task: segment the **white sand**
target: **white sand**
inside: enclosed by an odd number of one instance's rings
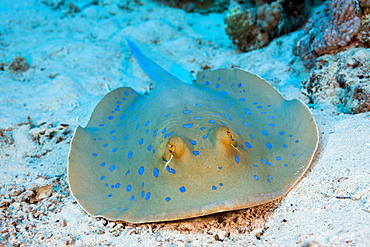
[[[247,230],[243,233],[214,228],[201,232],[193,233],[183,225],[176,226],[163,224],[152,232],[147,224],[135,226],[98,219],[88,216],[75,202],[68,189],[66,174],[68,151],[74,128],[78,125],[85,126],[94,107],[106,92],[121,86],[130,86],[141,93],[148,89],[148,79],[128,51],[123,38],[127,34],[142,48],[143,52],[182,79],[189,82],[194,79],[195,74],[205,66],[216,68],[238,66],[258,74],[266,79],[288,98],[298,98],[307,101],[301,93],[300,81],[309,78],[309,73],[292,53],[293,41],[298,33],[293,33],[275,40],[266,48],[246,53],[239,53],[231,43],[224,31],[223,14],[200,15],[187,13],[182,10],[169,8],[148,0],[142,0],[140,6],[133,1],[127,1],[127,9],[119,9],[115,0],[100,1],[100,5],[89,5],[74,17],[65,16],[62,10],[53,10],[38,0],[22,0],[16,1],[0,0],[0,64],[5,63],[4,70],[0,72],[0,128],[4,136],[0,136],[0,207],[0,245],[43,246],[47,245],[106,246],[225,246],[230,245],[291,246],[317,243],[324,246],[369,246],[370,224],[370,113],[354,115],[337,115],[327,110],[313,110],[320,132],[321,148],[310,172],[285,198],[259,228]],[[25,57],[31,66],[26,72],[15,74],[9,71],[9,64],[18,55]],[[189,227],[206,225],[202,217]],[[44,186],[35,193],[35,188],[46,185],[54,185],[54,190],[48,191]],[[82,6],[84,1],[74,1]],[[46,196],[41,197],[42,188]]]

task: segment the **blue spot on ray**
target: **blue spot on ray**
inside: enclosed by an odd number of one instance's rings
[[[267,131],[266,130],[262,130],[262,134],[266,136],[268,136],[269,135]]]
[[[224,114],[229,120],[233,120],[232,119],[228,114],[224,113]]]
[[[186,128],[190,128],[194,125],[191,123],[186,123],[188,124],[184,124],[183,127]]]
[[[182,193],[186,192],[186,188],[183,186],[179,188],[179,191]]]
[[[143,175],[145,170],[145,169],[142,165],[140,168],[139,166],[138,173],[139,175]]]
[[[128,159],[131,159],[133,154],[132,150],[131,152],[130,150],[128,154]]]
[[[143,145],[144,141],[144,139],[142,137],[139,141],[139,145]]]
[[[157,178],[158,178],[159,174],[159,169],[158,168],[154,168],[153,171],[153,176]]]
[[[163,137],[166,138],[174,133],[174,131],[172,131],[170,132],[165,134]]]
[[[166,169],[169,173],[176,174],[176,170],[170,167],[171,166],[166,166]]]

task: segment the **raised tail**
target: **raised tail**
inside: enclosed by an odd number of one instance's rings
[[[172,74],[166,70],[164,69],[152,60],[144,55],[138,47],[127,37],[125,37],[128,45],[133,55],[134,55],[138,62],[141,67],[146,73],[155,83],[154,87],[157,87],[162,85],[165,87],[177,86],[175,84],[178,83],[183,83],[182,81]],[[173,83],[174,85],[170,85]]]

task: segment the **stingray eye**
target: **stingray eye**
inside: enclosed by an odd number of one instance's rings
[[[231,138],[229,139],[233,140],[232,134],[229,129],[228,131],[227,129],[227,135]]]
[[[169,143],[168,146],[169,151],[172,155],[175,151],[175,145]]]
[[[235,146],[234,144],[235,140],[233,139],[233,135],[229,128],[228,128],[224,126],[220,126],[222,127],[217,127],[215,131],[215,136],[217,140],[224,144],[228,146],[232,144]]]
[[[233,136],[233,135],[229,129],[227,131],[227,135],[228,135],[231,141],[231,144],[235,147],[239,146],[238,145],[236,141]]]
[[[174,136],[170,138],[167,143],[167,147],[164,153],[164,160],[169,160],[169,158],[172,154],[175,158],[178,158],[183,155],[185,151],[186,145],[185,141],[180,137],[176,136]]]

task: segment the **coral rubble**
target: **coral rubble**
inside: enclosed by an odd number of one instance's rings
[[[16,56],[11,63],[8,69],[9,69],[9,71],[15,74],[18,74],[27,71],[30,67],[30,66],[27,61],[26,58],[20,56]]]
[[[230,37],[238,48],[244,51],[248,51],[264,47],[274,38],[291,31],[295,29],[304,23],[308,17],[308,0],[302,1],[293,0],[281,1],[253,0],[247,0],[241,1],[231,0],[229,11],[225,19],[226,27],[226,32]]]
[[[362,48],[356,48],[343,51],[335,55],[325,55],[317,59],[316,68],[312,71],[310,79],[302,84],[307,91],[311,102],[315,106],[328,108],[329,107],[333,107],[334,112],[347,113],[358,113],[370,111],[370,49]]]
[[[340,51],[355,47],[369,47],[370,41],[369,33],[370,19],[368,6],[370,6],[370,1],[366,0],[361,0],[360,2],[352,0],[328,0],[309,21],[305,26],[303,35],[298,38],[296,45],[294,49],[294,54],[302,58],[306,67],[310,68],[314,67],[316,58],[325,54],[334,54]]]

